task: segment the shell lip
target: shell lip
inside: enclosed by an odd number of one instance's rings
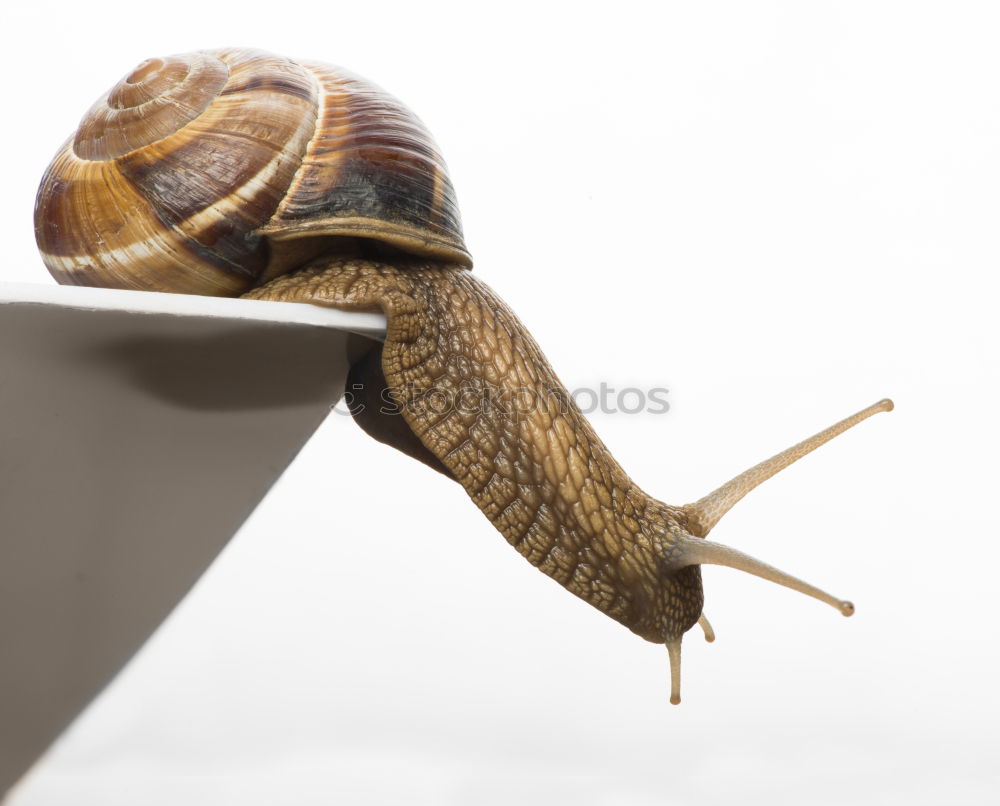
[[[348,218],[327,218],[294,223],[280,222],[266,225],[256,230],[255,234],[267,237],[274,241],[287,241],[306,236],[324,236],[328,235],[371,238],[384,241],[414,254],[461,264],[464,268],[471,269],[473,264],[472,257],[462,243],[445,237],[437,238],[425,230],[407,227],[401,224],[360,217]]]

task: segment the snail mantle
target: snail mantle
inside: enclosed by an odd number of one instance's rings
[[[0,284],[0,653],[0,799],[101,689],[115,676],[200,577],[340,398],[353,352],[384,336],[385,319],[379,314],[342,312],[310,305],[78,287]]]

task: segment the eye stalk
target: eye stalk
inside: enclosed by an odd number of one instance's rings
[[[884,399],[743,472],[698,501],[682,507],[688,517],[687,529],[695,537],[705,537],[718,522],[735,504],[756,487],[807,454],[876,413],[892,411],[895,405],[891,399]]]
[[[825,443],[876,413],[893,410],[894,404],[890,399],[884,399],[745,471],[700,500],[682,508],[688,519],[686,526],[690,535],[679,538],[679,551],[675,550],[674,568],[679,569],[691,565],[722,565],[746,572],[805,594],[832,606],[845,616],[854,615],[855,607],[852,602],[840,599],[806,582],[731,547],[704,539],[721,518],[741,499],[754,488]],[[671,704],[678,704],[680,700],[681,637],[666,642],[671,670]],[[703,613],[698,621],[705,633],[706,640],[710,642],[716,637]]]

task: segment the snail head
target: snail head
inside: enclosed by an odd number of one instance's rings
[[[728,566],[798,591],[828,604],[845,616],[852,616],[855,610],[853,603],[839,598],[738,550],[706,538],[717,523],[740,499],[763,482],[828,441],[876,413],[893,410],[892,400],[884,399],[745,471],[703,498],[680,508],[679,525],[660,541],[660,571],[658,612],[672,616],[660,619],[661,623],[673,625],[673,631],[661,633],[658,640],[667,646],[671,668],[671,703],[680,703],[680,663],[682,634],[699,622],[708,641],[714,641],[714,632],[701,609],[701,581],[698,567],[705,564]]]

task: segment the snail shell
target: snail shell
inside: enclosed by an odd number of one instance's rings
[[[326,236],[349,236],[375,240],[412,254],[472,266],[464,243],[456,198],[442,158],[427,129],[404,105],[376,86],[340,68],[316,63],[301,63],[259,51],[238,49],[192,53],[143,61],[93,105],[43,176],[35,206],[36,239],[46,266],[59,283],[232,296],[293,268],[312,247],[318,252]]]

